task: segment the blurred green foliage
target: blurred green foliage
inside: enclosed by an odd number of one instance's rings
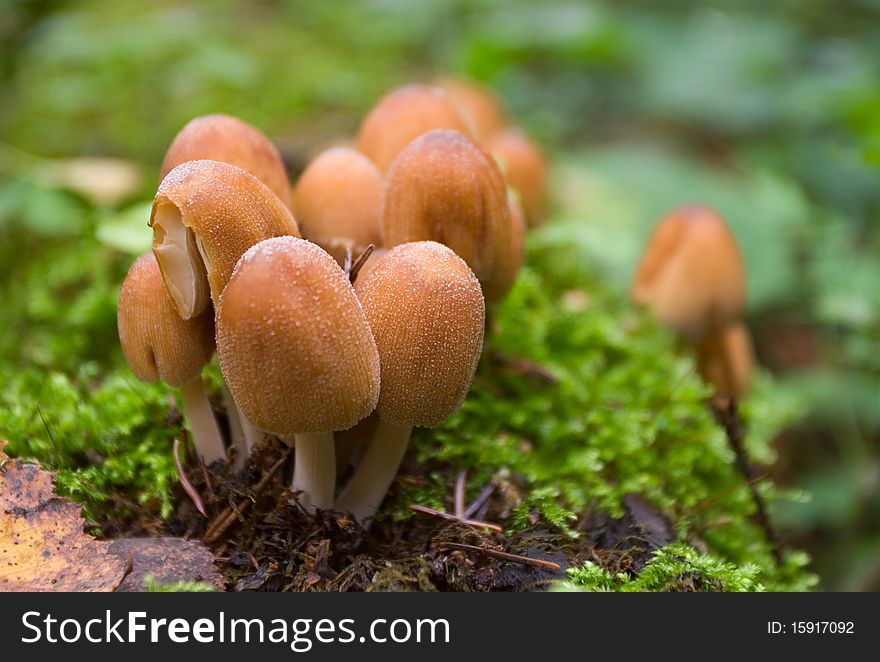
[[[674,205],[695,200],[715,206],[728,218],[745,252],[750,278],[749,319],[761,359],[776,375],[762,379],[747,406],[752,451],[798,499],[775,501],[773,514],[790,539],[811,549],[825,588],[880,588],[880,234],[880,4],[877,0],[741,2],[458,0],[415,3],[399,0],[162,2],[6,2],[0,12],[0,281],[0,437],[9,437],[14,452],[34,455],[60,469],[59,482],[94,510],[137,507],[139,498],[168,511],[168,487],[175,479],[166,446],[179,430],[167,422],[166,390],[138,383],[122,364],[115,333],[115,297],[128,264],[149,242],[144,203],[151,197],[162,153],[175,132],[196,114],[228,111],[254,123],[276,139],[293,173],[325,142],[355,130],[359,118],[383,91],[396,84],[451,71],[475,77],[496,89],[513,115],[541,140],[553,157],[554,221],[530,240],[530,267],[497,317],[499,348],[551,365],[562,378],[552,398],[539,398],[490,370],[524,405],[508,412],[481,381],[463,410],[435,435],[418,435],[419,454],[462,463],[500,463],[526,473],[536,486],[527,503],[564,528],[568,512],[595,497],[612,510],[622,491],[635,487],[665,507],[693,508],[706,492],[734,482],[727,452],[698,402],[705,393],[669,339],[622,303],[635,260],[655,219]],[[138,190],[113,205],[96,205],[81,192],[45,175],[54,160],[85,155],[124,157],[143,166]],[[746,539],[741,555],[717,534],[716,553],[741,565],[764,556],[750,527],[740,520]],[[747,511],[745,491],[736,489],[694,524],[711,539],[711,513]],[[582,289],[590,305],[581,313],[566,308],[565,292]],[[516,450],[523,439],[533,444],[532,465]],[[708,452],[704,461],[688,452],[697,445]],[[756,574],[754,581],[770,588],[774,580]],[[468,434],[493,443],[467,444]],[[679,435],[693,444],[669,444]]]

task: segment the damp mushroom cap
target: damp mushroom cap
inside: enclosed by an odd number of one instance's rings
[[[118,330],[123,354],[132,371],[141,381],[152,382],[160,379],[169,385],[180,387],[200,377],[202,368],[210,360],[214,350],[214,337],[213,320],[210,311],[189,320],[181,320],[165,290],[157,262],[152,253],[145,253],[134,262],[123,282],[120,292],[118,306]]]
[[[246,417],[260,428],[286,439],[301,433],[348,429],[366,416],[375,408],[379,392],[379,356],[367,320],[349,281],[333,258],[314,243],[292,237],[279,237],[263,241],[250,248],[240,259],[217,307],[217,345],[221,369],[231,391]]]
[[[160,174],[160,180],[181,163],[193,160],[214,160],[237,166],[250,173],[269,187],[286,206],[290,206],[290,190],[286,172],[278,151],[265,135],[253,126],[235,117],[223,114],[212,114],[195,118],[185,125],[174,138],[165,155]]]
[[[298,227],[288,208],[268,187],[247,171],[227,163],[209,160],[197,160],[183,163],[172,169],[160,184],[152,206],[150,224],[154,231],[153,248],[167,289],[180,316],[187,319],[197,316],[207,308],[211,298],[216,304],[239,258],[249,248],[263,239],[283,235],[299,236]]]
[[[412,140],[429,131],[437,129],[450,129],[469,134],[470,129],[465,119],[441,88],[422,85],[407,85],[391,91],[376,104],[362,122],[357,137],[357,149],[373,161],[381,172],[385,172],[395,158]]]
[[[500,103],[493,93],[485,87],[471,81],[457,78],[443,77],[437,83],[447,94],[453,103],[459,110],[471,127],[472,133],[478,140],[486,141],[494,134],[502,130],[507,125],[507,117]]]
[[[544,220],[547,179],[547,167],[544,155],[535,143],[520,129],[511,127],[494,134],[487,142],[487,148],[498,160],[508,183],[519,195],[527,223],[531,228],[538,225]]]
[[[638,267],[632,290],[633,301],[651,308],[663,324],[691,340],[697,340],[739,318],[744,308],[746,285],[745,269],[735,238],[721,217],[707,206],[689,205],[675,210],[659,221]]]
[[[422,135],[407,146],[394,161],[386,176],[383,219],[383,236],[386,247],[417,241],[436,241],[449,247],[461,257],[476,275],[488,300],[497,300],[504,290],[516,256],[512,254],[510,235],[512,228],[505,181],[497,164],[487,151],[459,131],[437,130]]]
[[[381,219],[382,215],[382,175],[373,163],[361,153],[349,147],[336,147],[323,151],[307,166],[297,182],[293,195],[298,224],[304,237],[320,245],[338,260],[346,247],[358,253],[371,244],[378,246],[382,243]]]
[[[355,287],[375,337],[381,364],[381,389],[377,410],[380,418],[399,425],[433,427],[442,422],[458,408],[468,391],[481,353],[484,333],[485,307],[479,283],[467,264],[450,249],[436,242],[426,241],[404,244],[390,249],[364,279],[356,281]]]

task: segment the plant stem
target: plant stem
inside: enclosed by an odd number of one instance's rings
[[[302,492],[301,502],[311,513],[316,509],[326,510],[332,506],[335,489],[336,474],[335,447],[332,432],[320,432],[316,433],[298,433],[294,435],[295,460],[292,490]]]
[[[376,513],[396,474],[405,453],[413,427],[394,424],[380,419],[369,447],[355,470],[351,479],[334,505],[334,509],[346,512],[351,512],[358,521],[362,522]]]
[[[756,485],[756,477],[748,459],[744,444],[745,428],[734,399],[730,399],[726,404],[720,404],[715,400],[711,405],[716,418],[724,429],[729,443],[735,454],[737,468],[745,479],[756,508],[756,519],[771,546],[775,561],[779,566],[783,562],[782,543],[771,523],[767,511],[766,504]]]
[[[180,387],[184,416],[191,431],[196,451],[207,466],[217,460],[226,460],[226,453],[220,431],[207,397],[201,377],[200,377]]]

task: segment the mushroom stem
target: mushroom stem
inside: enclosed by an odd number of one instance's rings
[[[295,433],[295,461],[292,485],[293,490],[303,492],[301,503],[310,511],[317,509],[327,510],[332,506],[335,489],[336,473],[335,450],[334,441],[332,432],[319,432],[315,433]]]
[[[262,442],[264,433],[260,430],[248,420],[239,407],[238,410],[239,421],[242,427],[245,440],[246,447],[249,453]]]
[[[210,464],[217,460],[226,460],[226,453],[220,432],[205,391],[202,379],[199,377],[180,387],[180,392],[185,416],[191,431],[195,447],[199,455],[206,464]]]
[[[413,426],[395,424],[380,418],[371,442],[350,480],[334,505],[335,510],[352,513],[359,522],[375,515],[395,476],[404,456]]]
[[[235,468],[239,470],[243,467],[250,453],[251,448],[245,435],[243,424],[243,417],[228,388],[224,383],[222,387],[222,396],[228,420],[231,444],[236,450]]]

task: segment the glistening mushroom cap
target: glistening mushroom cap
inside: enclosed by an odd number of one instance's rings
[[[481,353],[484,333],[485,306],[479,283],[464,261],[446,246],[433,242],[416,242],[398,246],[390,250],[363,280],[357,279],[355,286],[374,335],[379,352],[381,367],[381,390],[377,410],[382,419],[399,425],[435,427],[457,409],[468,391]]]
[[[495,290],[495,299],[501,299],[506,295],[514,284],[525,257],[525,239],[527,227],[524,213],[515,193],[510,192],[508,196],[508,206],[510,214],[511,227],[509,237],[509,242],[510,259],[505,260],[506,271],[499,273]]]
[[[181,163],[193,160],[213,160],[231,164],[246,170],[269,187],[285,205],[290,206],[290,190],[286,172],[278,151],[265,135],[251,125],[237,118],[222,114],[212,114],[193,119],[180,130],[167,150],[161,169],[160,180]]]
[[[197,316],[207,308],[210,298],[216,303],[241,255],[254,244],[271,237],[288,235],[299,236],[299,230],[289,210],[269,188],[248,172],[230,164],[209,160],[187,161],[174,168],[161,182],[153,203],[150,224],[154,230],[153,251],[158,261],[166,287],[180,316],[187,319]]]
[[[691,205],[673,211],[661,220],[650,239],[647,249],[638,267],[632,291],[633,299],[638,303],[649,306],[664,324],[691,340],[697,340],[739,318],[744,308],[746,280],[742,258],[734,237],[721,217],[707,207]]]
[[[298,224],[304,237],[316,243],[340,260],[345,248],[351,248],[356,254],[362,251],[370,244],[381,245],[382,190],[383,186],[382,175],[370,160],[352,148],[336,147],[324,151],[311,162],[299,178],[294,191],[294,198]]]
[[[357,148],[375,163],[381,172],[385,172],[400,151],[418,136],[435,129],[451,129],[466,133],[470,131],[468,124],[441,88],[421,85],[410,85],[395,89],[382,98],[362,122],[357,138]]]
[[[497,158],[508,183],[519,195],[527,223],[531,228],[543,222],[546,193],[547,168],[544,156],[535,143],[518,128],[509,128],[493,135],[487,143],[487,147]]]
[[[451,78],[444,78],[438,81],[438,85],[445,90],[450,99],[467,121],[475,138],[482,141],[486,141],[493,135],[504,128],[507,123],[507,119],[501,104],[491,91],[481,85],[467,80]]]
[[[425,134],[413,141],[395,160],[386,176],[383,222],[383,235],[386,247],[390,247],[409,242],[429,240],[444,244],[452,249],[464,260],[477,276],[487,299],[495,300],[503,293],[517,257],[512,254],[510,235],[512,229],[505,182],[497,164],[487,152],[468,137],[456,131],[437,130]]]
[[[165,289],[157,261],[151,252],[139,257],[130,268],[120,290],[118,306],[118,331],[124,356],[134,374],[143,381],[150,382],[160,379],[171,386],[182,386],[199,378],[203,367],[210,359],[214,350],[214,329],[211,311],[189,320],[180,319]]]
[[[247,418],[258,427],[286,439],[298,433],[348,429],[374,410],[379,393],[379,358],[375,342],[358,299],[339,265],[321,248],[310,242],[292,237],[280,237],[260,242],[244,253],[220,299],[216,314],[218,354],[221,370],[234,397]]]

